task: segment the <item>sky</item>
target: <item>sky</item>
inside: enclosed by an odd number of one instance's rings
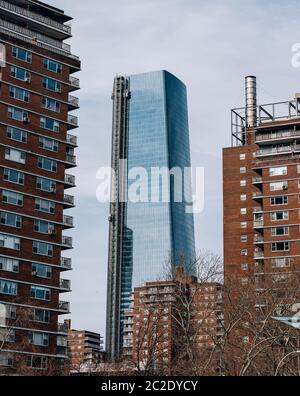
[[[289,100],[300,90],[300,68],[292,66],[292,46],[300,41],[299,24],[300,4],[298,0],[279,1],[273,0],[103,0],[47,0],[49,4],[64,9],[67,14],[73,16],[72,26],[73,38],[67,41],[72,45],[72,52],[82,59],[82,71],[77,75],[81,81],[81,91],[76,92],[82,102],[79,112],[80,128],[75,131],[79,138],[78,167],[73,173],[77,176],[77,189],[68,191],[76,196],[76,208],[68,212],[75,217],[76,228],[68,234],[73,235],[75,249],[69,255],[73,260],[73,271],[66,274],[72,279],[72,294],[63,297],[71,301],[72,327],[105,333],[106,290],[108,239],[108,205],[97,202],[96,195],[97,184],[96,173],[100,166],[110,166],[111,152],[112,88],[114,76],[119,73],[129,74],[165,69],[176,75],[187,85],[188,95],[192,165],[205,167],[205,206],[203,212],[195,216],[195,229],[197,249],[206,249],[222,254],[222,215],[222,148],[231,145],[230,108],[244,106],[244,77],[249,74],[258,76],[258,99],[261,104]]]

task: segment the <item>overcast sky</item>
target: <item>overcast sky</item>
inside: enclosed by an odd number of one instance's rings
[[[72,191],[76,197],[77,208],[69,212],[75,216],[76,228],[73,232],[75,249],[70,255],[73,259],[72,290],[71,296],[73,328],[80,328],[105,333],[105,312],[108,234],[108,207],[97,202],[95,193],[97,185],[96,172],[99,167],[110,165],[112,103],[111,98],[113,78],[118,73],[128,74],[165,69],[176,75],[187,85],[188,91],[192,166],[205,166],[205,209],[195,220],[197,249],[209,249],[222,254],[222,147],[230,146],[230,108],[244,106],[244,76],[248,74],[258,75],[259,103],[288,100],[300,89],[300,69],[291,67],[292,45],[300,41],[299,24],[300,4],[298,0],[279,1],[239,0],[109,0],[47,0],[52,5],[64,9],[66,13],[74,17],[73,26],[72,51],[82,59],[81,88],[80,127],[77,131],[79,139],[77,178],[77,189]]]

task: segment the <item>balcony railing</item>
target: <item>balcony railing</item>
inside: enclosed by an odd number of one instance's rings
[[[253,184],[260,183],[262,183],[263,179],[262,177],[253,177],[252,180]]]
[[[74,221],[73,216],[65,215],[63,217],[63,224],[66,226],[73,227],[74,225]]]
[[[253,222],[254,228],[263,227],[264,225],[264,221],[262,220],[258,220],[260,221],[255,221]]]
[[[300,130],[288,130],[284,131],[276,131],[269,133],[261,134],[257,134],[255,138],[256,142],[264,141],[281,139],[288,138],[300,137]]]
[[[281,146],[277,147],[273,147],[259,150],[258,152],[257,150],[256,156],[270,156],[275,154],[279,154],[290,153],[294,151],[298,151],[296,149],[297,146]],[[299,151],[299,146],[298,149]]]
[[[64,197],[64,203],[70,205],[74,206],[74,201],[75,203],[74,196],[65,194]]]
[[[80,81],[79,79],[72,76],[70,76],[69,81],[71,86],[76,89],[80,89]]]
[[[62,245],[63,245],[69,248],[72,248],[73,244],[73,240],[72,237],[64,236],[62,236]]]
[[[261,236],[256,235],[255,237],[254,235],[254,243],[260,243],[264,242],[264,238]]]
[[[264,256],[264,252],[261,250],[257,251],[255,251],[254,254],[254,258],[263,258]]]
[[[75,186],[75,176],[73,175],[65,174],[65,183],[70,185]]]
[[[35,21],[42,24],[47,25],[58,30],[62,31],[67,34],[71,36],[71,26],[62,24],[56,21],[26,9],[7,2],[5,1],[0,0],[0,8],[5,9],[14,13]]]
[[[76,127],[78,126],[78,117],[70,114],[68,114],[68,123],[73,126]]]
[[[70,311],[70,303],[68,302],[63,301],[59,301],[59,310],[64,312],[69,313]]]
[[[252,196],[254,197],[252,198],[262,197],[263,193],[262,195],[262,192],[253,192]]]
[[[253,208],[253,213],[256,213],[264,211],[263,210],[262,206],[258,206]]]
[[[67,134],[67,142],[68,144],[77,145],[77,136],[75,136],[71,134]]]
[[[69,330],[69,326],[67,324],[63,323],[58,323],[58,332],[67,334]]]
[[[76,156],[68,154],[66,154],[66,162],[75,166],[76,166]]]
[[[72,262],[71,258],[61,257],[61,267],[65,269],[70,270],[72,269]]]
[[[76,96],[69,95],[68,98],[68,103],[71,107],[78,108],[79,106],[79,98],[75,97]]]
[[[6,30],[10,31],[22,36],[22,37],[26,37],[34,42],[40,42],[52,47],[59,49],[69,54],[71,53],[71,49],[70,45],[60,41],[53,39],[49,37],[22,27],[2,19],[0,19],[0,27],[1,27]]]
[[[60,279],[60,289],[67,291],[70,291],[71,289],[71,281],[69,280],[64,279]]]

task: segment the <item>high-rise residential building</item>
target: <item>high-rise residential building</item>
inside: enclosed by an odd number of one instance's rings
[[[175,372],[180,373],[182,369],[181,362],[185,362],[184,352],[189,348],[188,343],[192,342],[191,347],[199,365],[207,363],[219,340],[223,335],[223,286],[216,282],[198,282],[196,277],[186,275],[183,268],[177,267],[174,279],[159,281],[147,282],[141,287],[135,288],[132,309],[125,312],[124,343],[124,357],[133,363],[135,367],[141,370],[149,370],[148,375],[156,372],[170,374]],[[210,366],[213,372],[213,359],[211,359]]]
[[[273,296],[277,295],[284,304],[285,282],[299,271],[300,241],[300,211],[300,125],[299,94],[292,100],[285,102],[257,105],[256,78],[249,75],[246,79],[246,107],[232,110],[232,147],[224,149],[223,157],[224,185],[224,246],[225,286],[234,281],[238,289],[245,287],[252,288],[256,310],[262,312],[267,303],[264,297],[267,287],[271,290]]]
[[[70,329],[68,333],[68,356],[70,360],[69,364],[71,372],[77,373],[84,372],[89,369],[94,370],[99,369],[98,364],[104,360],[103,343],[103,339],[100,334],[84,330],[76,330]]]
[[[0,352],[0,371],[27,373],[31,370],[44,371],[54,367],[66,358],[67,344],[67,332],[64,326],[58,323],[58,318],[70,311],[69,303],[61,300],[61,294],[70,291],[70,281],[60,274],[71,269],[71,260],[60,254],[72,248],[72,239],[63,232],[73,227],[73,217],[63,211],[74,206],[74,197],[64,192],[75,186],[75,179],[67,170],[76,166],[75,150],[78,139],[68,132],[78,126],[77,117],[68,113],[78,108],[78,99],[69,93],[79,89],[79,80],[72,75],[80,69],[80,59],[72,54],[70,45],[63,41],[71,37],[70,17],[61,10],[37,0],[9,0],[0,2],[0,50],[1,58],[0,81],[0,268],[0,303],[5,316],[5,325],[1,330],[1,338],[5,341]]]
[[[169,182],[163,183],[163,178],[158,178],[158,183],[152,183],[154,179],[153,174],[160,169],[176,169],[183,173],[185,167],[190,169],[190,152],[187,101],[186,86],[177,78],[165,70],[128,76],[117,76],[114,82],[113,107],[112,167],[115,176],[112,181],[112,200],[109,219],[110,223],[108,277],[107,320],[107,331],[106,338],[108,355],[114,359],[122,351],[123,343],[124,311],[130,307],[133,289],[149,281],[163,277],[165,263],[169,260],[174,263],[181,261],[192,273],[191,264],[195,249],[193,215],[186,210],[186,201],[190,201],[191,192],[190,173],[180,188],[175,182],[175,177]],[[143,178],[140,188],[142,199],[131,198],[130,190],[140,171]],[[183,193],[183,199],[178,199],[178,194]],[[168,195],[169,199],[162,199]]]

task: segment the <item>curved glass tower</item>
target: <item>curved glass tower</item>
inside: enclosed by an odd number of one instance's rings
[[[130,306],[133,289],[147,282],[161,279],[165,276],[166,264],[170,261],[173,266],[180,265],[185,266],[187,272],[193,272],[192,263],[195,254],[194,227],[193,215],[186,213],[186,201],[191,199],[191,182],[190,177],[183,179],[184,169],[190,167],[190,152],[187,101],[186,87],[178,78],[166,71],[159,71],[129,76],[119,76],[115,78],[113,98],[114,102],[112,155],[112,167],[115,172],[115,177],[112,181],[112,196],[116,198],[111,204],[110,223],[108,282],[107,317],[107,352],[111,358],[117,357],[122,350],[123,342],[123,321],[124,313]],[[142,202],[132,202],[132,193],[136,190],[142,197]],[[143,180],[137,189],[137,172]],[[166,177],[165,170],[171,170],[172,177]]]

